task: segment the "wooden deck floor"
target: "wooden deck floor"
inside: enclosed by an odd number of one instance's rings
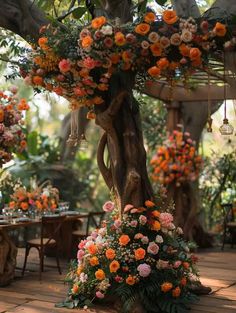
[[[59,309],[54,307],[54,304],[62,300],[65,296],[67,287],[63,283],[64,276],[58,274],[55,265],[55,261],[52,257],[46,259],[45,273],[41,284],[38,279],[38,261],[37,254],[32,253],[29,258],[28,269],[24,278],[21,277],[19,268],[16,272],[16,279],[11,285],[0,289],[0,313],[67,313],[71,311],[67,309]],[[210,295],[201,297],[199,302],[192,307],[191,313],[236,313],[236,249],[228,249],[222,253],[219,249],[205,251],[198,254],[200,260],[199,265],[202,283],[212,287],[213,291]],[[98,308],[95,310],[86,310],[87,313],[93,312],[100,313],[114,313],[114,310],[103,308]],[[22,267],[24,249],[19,249],[18,256],[18,268]],[[67,263],[63,262],[63,274],[67,273],[66,272]],[[82,312],[77,310],[76,312]]]

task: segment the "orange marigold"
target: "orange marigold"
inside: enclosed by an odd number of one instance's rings
[[[126,278],[126,283],[129,285],[134,285],[136,281],[135,277],[134,277],[130,275]]]
[[[135,28],[135,31],[136,33],[144,36],[145,35],[150,31],[150,25],[146,23],[142,23],[138,24]]]
[[[123,246],[127,245],[130,241],[130,237],[127,235],[124,234],[120,236],[119,240],[119,244],[122,246]]]
[[[169,282],[164,282],[161,286],[161,290],[165,293],[169,291],[173,288],[173,284]]]
[[[98,269],[95,273],[95,276],[97,280],[101,280],[105,279],[105,274],[103,270],[102,269]]]
[[[114,260],[110,263],[109,268],[111,273],[113,273],[117,272],[120,267],[120,265],[118,261]]]
[[[146,252],[143,248],[139,248],[135,250],[134,251],[135,255],[135,259],[137,260],[141,260],[145,257],[146,253]]]
[[[163,18],[164,22],[170,25],[173,24],[178,20],[178,15],[177,17],[176,11],[172,10],[165,10],[163,13]]]
[[[223,24],[219,22],[217,22],[213,30],[216,35],[220,37],[224,37],[227,31],[226,26]]]
[[[111,259],[111,260],[115,258],[116,254],[115,250],[110,248],[106,250],[105,254],[107,259]]]
[[[150,12],[146,13],[144,17],[144,21],[147,23],[151,23],[155,21],[156,17],[154,13],[153,12]]]
[[[99,16],[99,17],[94,18],[91,23],[92,28],[96,29],[100,28],[106,23],[107,19],[103,16]]]

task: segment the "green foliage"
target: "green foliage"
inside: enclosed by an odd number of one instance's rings
[[[221,206],[222,203],[232,203],[236,198],[236,152],[234,151],[219,157],[217,154],[213,153],[212,157],[205,160],[205,164],[203,172],[200,179],[200,188],[202,200],[202,205],[205,217],[207,227],[216,231],[219,231],[223,220],[223,214]]]

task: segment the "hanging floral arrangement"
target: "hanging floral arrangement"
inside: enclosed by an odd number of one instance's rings
[[[189,292],[189,286],[198,280],[196,265],[196,257],[189,253],[189,248],[181,236],[183,232],[181,228],[174,226],[172,213],[166,212],[161,212],[159,208],[154,202],[147,200],[144,207],[135,208],[132,204],[126,205],[121,219],[114,203],[110,201],[106,202],[103,207],[104,211],[109,213],[108,219],[99,230],[93,231],[91,235],[80,242],[77,256],[78,262],[67,276],[71,284],[67,301],[58,306],[77,307],[87,307],[94,301],[116,295],[120,300],[122,305],[122,312],[129,312],[140,301],[146,311],[163,312],[186,312],[189,302],[195,298]]]
[[[182,183],[189,181],[195,181],[198,177],[203,164],[202,158],[197,152],[194,141],[190,137],[189,133],[175,130],[168,138],[165,142],[163,146],[157,148],[157,152],[152,158],[150,162],[152,167],[152,172],[151,176],[153,180],[162,184],[167,185],[173,183],[178,186]]]
[[[217,22],[212,25],[205,20],[199,23],[192,18],[185,19],[179,18],[173,10],[165,10],[161,16],[156,16],[153,12],[149,12],[131,24],[120,25],[116,22],[107,20],[104,16],[97,17],[89,24],[83,28],[79,28],[75,23],[64,28],[56,28],[50,25],[41,28],[41,36],[38,41],[38,45],[34,47],[26,62],[22,67],[21,73],[25,78],[26,82],[39,89],[44,88],[70,100],[72,108],[76,108],[80,106],[87,106],[91,107],[103,104],[105,100],[104,96],[109,87],[110,79],[114,74],[132,72],[136,75],[140,75],[146,79],[155,79],[164,78],[168,81],[177,80],[184,80],[197,69],[206,70],[209,58],[217,51],[222,52],[225,44],[229,50],[234,41],[230,39],[229,32],[224,24]]]
[[[22,152],[25,148],[27,144],[25,138],[22,127],[23,121],[23,117],[22,112],[28,110],[29,106],[25,99],[18,99],[16,95],[17,89],[13,86],[12,91],[4,92],[0,91],[0,168],[6,163],[10,161],[13,157],[13,152]]]

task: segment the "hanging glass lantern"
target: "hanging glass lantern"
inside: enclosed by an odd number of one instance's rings
[[[220,127],[219,130],[222,136],[223,135],[232,135],[234,131],[234,130],[233,126],[229,123],[228,119],[225,117],[223,121],[223,123]]]
[[[87,141],[84,133],[80,136],[79,143],[79,150],[87,150],[88,148],[88,141]]]

